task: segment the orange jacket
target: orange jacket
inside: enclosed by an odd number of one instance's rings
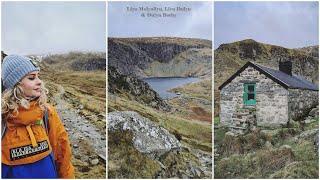
[[[68,135],[54,107],[47,105],[49,113],[49,131],[48,136],[45,128],[36,122],[43,119],[43,113],[39,106],[36,102],[31,102],[29,110],[21,107],[18,109],[19,113],[16,117],[7,120],[7,130],[2,140],[2,163],[9,165],[18,165],[32,163],[42,159],[48,155],[53,151],[54,156],[59,177],[62,178],[75,178],[74,173],[74,168],[71,163],[71,150]]]

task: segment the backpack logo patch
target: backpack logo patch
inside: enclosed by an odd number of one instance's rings
[[[10,149],[10,160],[12,161],[25,158],[36,155],[49,150],[49,145],[47,141],[48,140],[43,140],[45,141],[38,142],[38,146],[36,147],[34,147],[31,145],[24,146]]]

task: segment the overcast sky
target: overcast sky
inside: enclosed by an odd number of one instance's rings
[[[196,38],[207,39],[212,40],[212,9],[213,7],[211,2],[108,2],[108,33],[110,37],[141,37],[162,36]],[[166,13],[168,14],[172,13],[176,15],[175,17],[141,17],[142,11],[139,10],[139,7],[151,7],[162,8],[163,11],[149,11],[149,13],[158,14]],[[170,7],[174,9],[178,7],[183,8],[190,8],[190,11],[174,11],[165,11],[164,7]],[[128,8],[137,8],[137,11],[128,11]],[[148,12],[144,11],[146,16]]]
[[[318,2],[214,2],[214,48],[216,49],[221,43],[228,43],[250,38],[260,42],[277,45],[289,48],[306,47],[304,46],[318,45],[319,28],[318,19]]]
[[[25,55],[30,54],[35,54],[58,53],[72,51],[105,51],[106,41],[106,15],[105,17],[106,7],[104,2],[2,2],[2,26],[1,41],[2,49],[5,53],[12,54],[12,53]]]

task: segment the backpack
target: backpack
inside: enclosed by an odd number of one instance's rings
[[[43,125],[46,130],[47,136],[49,132],[49,114],[47,109],[46,107],[44,114],[42,121],[43,121]],[[1,125],[1,138],[2,140],[6,132],[7,126],[6,122],[2,120]]]

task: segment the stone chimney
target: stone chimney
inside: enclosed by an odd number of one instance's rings
[[[292,76],[292,62],[290,61],[282,61],[284,62],[279,61],[279,69],[280,71],[285,73],[291,76]]]

